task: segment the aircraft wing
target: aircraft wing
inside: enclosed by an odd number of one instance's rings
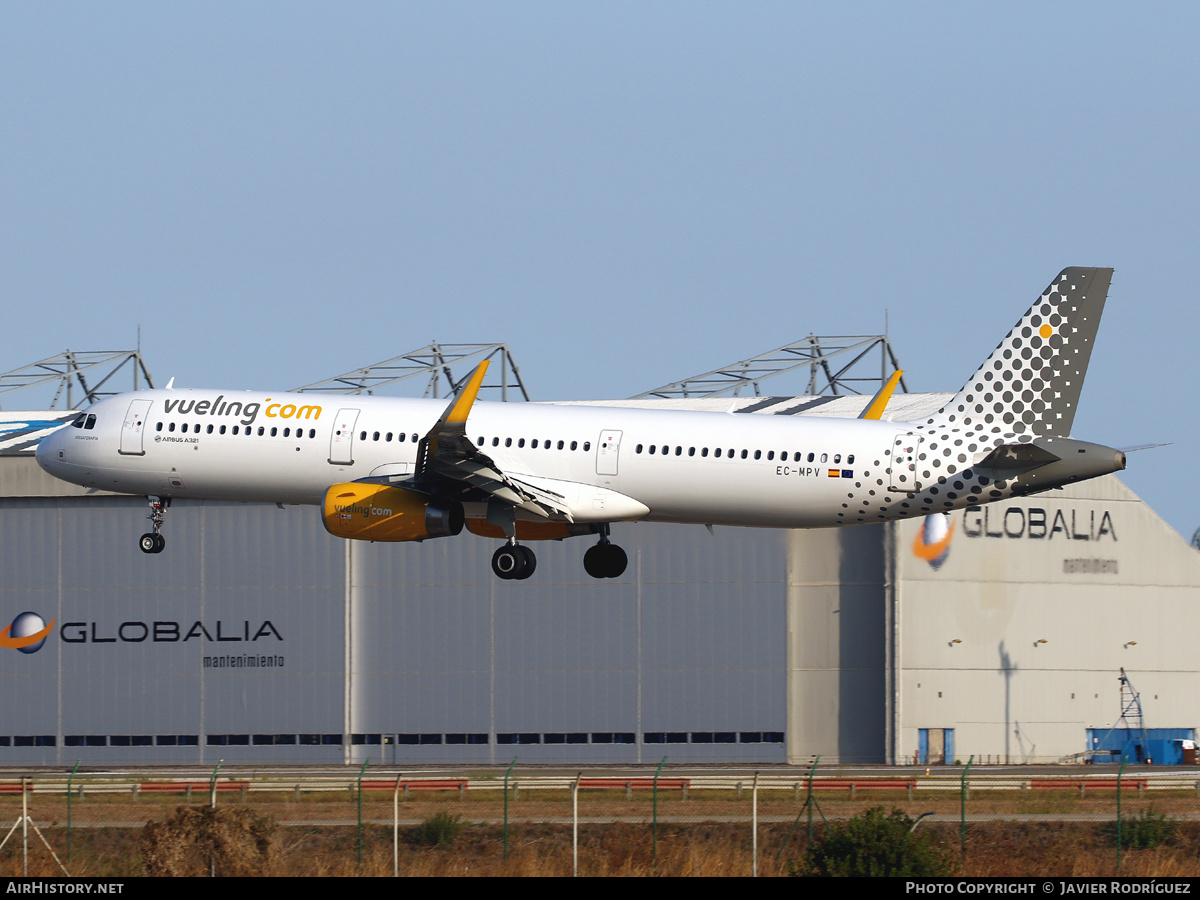
[[[488,365],[485,359],[464,381],[439,419],[419,444],[414,482],[447,481],[478,490],[489,496],[544,518],[572,522],[573,518],[564,498],[558,494],[504,473],[489,456],[476,447],[466,434],[466,421],[483,381]]]

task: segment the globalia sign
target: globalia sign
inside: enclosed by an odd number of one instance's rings
[[[12,622],[0,632],[0,647],[14,649],[26,654],[35,653],[44,645],[54,626],[54,619],[48,625],[41,616],[31,611],[25,611],[16,616]]]

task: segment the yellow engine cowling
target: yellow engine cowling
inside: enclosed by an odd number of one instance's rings
[[[328,532],[342,538],[372,541],[411,541],[460,534],[464,524],[464,514],[461,504],[456,501],[441,500],[407,489],[383,485],[359,483],[344,483],[332,486],[325,494],[323,505],[323,523]]]

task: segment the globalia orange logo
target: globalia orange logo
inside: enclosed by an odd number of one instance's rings
[[[948,557],[950,546],[954,531],[954,523],[948,514],[937,513],[927,515],[914,541],[912,551],[915,556],[928,562],[935,570],[939,569]]]
[[[18,615],[9,626],[5,627],[0,634],[0,647],[16,649],[25,654],[31,654],[42,648],[54,625],[54,619],[47,625],[41,616],[33,612],[26,611]]]

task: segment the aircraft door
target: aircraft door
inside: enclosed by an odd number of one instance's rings
[[[889,489],[903,493],[912,493],[922,490],[923,486],[921,482],[918,466],[923,439],[919,436],[911,433],[896,436],[893,445],[889,470]]]
[[[354,431],[359,409],[340,409],[335,419],[331,439],[329,458],[329,463],[335,465],[348,465],[353,464],[353,447]]]
[[[145,423],[148,412],[152,404],[152,400],[142,399],[136,399],[131,402],[122,426],[119,453],[123,455],[144,455],[143,438]]]
[[[618,474],[618,460],[622,431],[614,430],[603,430],[600,434],[597,446],[596,471],[598,475],[610,475],[614,476]]]

